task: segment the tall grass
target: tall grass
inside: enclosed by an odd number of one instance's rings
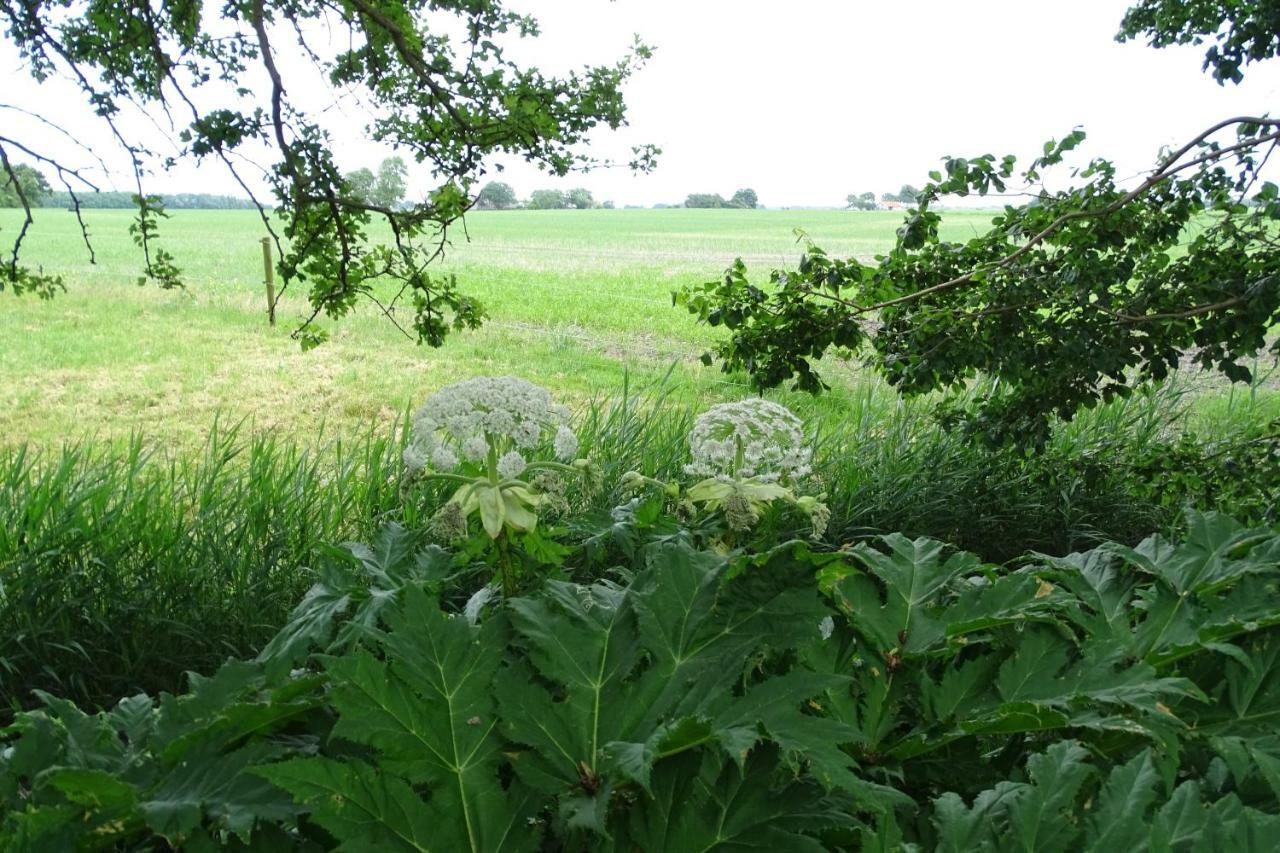
[[[269,437],[246,437],[237,429],[214,429],[202,454],[195,459],[162,457],[147,451],[139,436],[118,453],[79,443],[49,453],[21,446],[0,455],[0,703],[26,702],[36,687],[79,699],[174,688],[185,670],[207,669],[229,656],[250,653],[275,631],[309,582],[304,570],[320,546],[362,536],[400,504],[397,493],[399,448],[393,438],[369,435],[355,441],[335,441],[312,450]]]
[[[400,477],[403,436],[398,426],[386,432],[308,444],[216,427],[197,457],[157,455],[137,436],[121,451],[85,442],[50,451],[21,446],[0,452],[0,704],[29,705],[32,689],[45,689],[92,706],[136,691],[176,690],[186,670],[208,671],[228,656],[251,654],[271,636],[312,580],[307,568],[332,544],[365,538],[388,520],[419,528],[443,497],[439,490],[404,489]],[[937,427],[924,403],[901,400],[870,387],[850,400],[844,420],[820,419],[814,474],[834,511],[827,539],[833,547],[873,533],[892,531],[937,537],[999,563],[1033,550],[1060,554],[1105,539],[1130,542],[1175,524],[1185,502],[1254,518],[1274,510],[1275,471],[1244,472],[1243,487],[1219,493],[1201,488],[1218,447],[1256,447],[1274,429],[1254,411],[1228,405],[1198,427],[1213,438],[1170,454],[1185,426],[1186,392],[1172,385],[1094,410],[1056,431],[1047,446],[1035,452],[987,449]],[[631,469],[665,480],[678,480],[687,458],[686,437],[696,415],[665,379],[586,404],[576,418],[583,447],[600,466],[604,488],[581,497],[590,509],[603,514],[622,499],[613,486]]]

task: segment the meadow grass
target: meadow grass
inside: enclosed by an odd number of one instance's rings
[[[139,429],[151,439],[196,449],[216,417],[235,421],[251,415],[255,429],[313,436],[322,422],[332,431],[387,423],[412,402],[450,381],[482,374],[520,374],[577,403],[619,390],[625,373],[641,383],[666,374],[673,364],[678,396],[693,406],[747,394],[744,377],[729,377],[696,361],[715,334],[670,304],[673,289],[715,278],[737,256],[745,257],[762,278],[773,266],[793,263],[799,252],[793,230],[802,229],[833,251],[868,256],[889,246],[900,214],[824,211],[730,211],[666,210],[481,212],[469,216],[439,270],[457,275],[464,290],[482,300],[492,318],[481,331],[455,335],[439,350],[414,346],[370,307],[329,326],[335,339],[305,355],[288,335],[302,317],[306,302],[298,289],[285,293],[276,329],[265,324],[260,238],[264,229],[253,211],[177,211],[164,224],[162,242],[184,267],[187,289],[171,292],[135,285],[141,258],[127,235],[130,211],[87,211],[98,262],[90,266],[72,216],[62,211],[40,209],[24,257],[66,277],[68,290],[50,302],[0,293],[0,442],[45,442],[89,435],[117,440]],[[832,399],[799,403],[800,407],[839,413],[868,380],[857,368],[833,362],[824,367],[837,391]],[[990,214],[965,213],[951,226],[959,237],[982,228]],[[18,212],[0,210],[0,234],[11,233]]]

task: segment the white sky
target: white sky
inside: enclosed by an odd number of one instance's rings
[[[921,184],[942,155],[1035,154],[1043,141],[1083,124],[1090,138],[1084,153],[1111,156],[1125,175],[1148,168],[1160,146],[1180,143],[1215,121],[1230,115],[1265,112],[1280,102],[1280,62],[1248,68],[1244,85],[1220,87],[1201,69],[1201,48],[1153,50],[1138,42],[1119,46],[1113,39],[1127,0],[972,0],[788,0],[509,0],[513,8],[535,14],[544,34],[511,54],[550,71],[616,60],[638,34],[657,50],[653,60],[627,86],[630,128],[597,135],[591,153],[626,161],[631,144],[650,141],[665,149],[655,174],[637,177],[624,168],[555,180],[521,163],[510,163],[502,176],[524,198],[535,188],[583,186],[618,205],[681,201],[690,192],[730,193],[750,185],[766,206],[840,206],[848,192],[896,190],[903,183]],[[90,118],[75,115],[79,97],[70,86],[37,86],[22,74],[12,47],[0,44],[0,101],[50,110],[85,138],[109,140]],[[150,191],[241,194],[228,175],[212,165],[180,167],[167,177],[151,179]],[[338,132],[343,166],[375,165],[386,152],[360,140],[358,120]],[[57,144],[37,128],[27,127],[27,138]],[[128,190],[127,171],[107,182]],[[420,191],[430,184],[420,173],[413,184]]]

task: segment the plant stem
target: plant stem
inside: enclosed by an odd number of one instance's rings
[[[511,556],[505,528],[495,541],[498,548],[500,578],[504,597],[511,597],[515,590],[514,575],[511,564]]]

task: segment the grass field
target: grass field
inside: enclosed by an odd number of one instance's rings
[[[370,306],[330,326],[332,342],[305,355],[288,335],[306,309],[302,291],[287,292],[274,330],[265,321],[260,240],[264,229],[253,211],[177,211],[163,226],[162,241],[185,271],[187,289],[172,293],[135,285],[141,259],[127,232],[131,211],[87,211],[98,263],[90,265],[73,217],[60,210],[39,210],[24,258],[67,277],[68,291],[49,302],[0,294],[0,441],[48,443],[67,438],[117,439],[139,430],[151,440],[190,449],[201,444],[215,418],[233,422],[249,416],[254,430],[287,430],[300,439],[386,423],[447,382],[481,374],[516,374],[550,387],[571,403],[618,393],[627,374],[636,386],[672,372],[678,395],[695,404],[744,395],[746,386],[695,360],[715,333],[671,306],[670,293],[682,285],[713,279],[738,255],[760,275],[797,257],[795,229],[802,229],[831,252],[868,257],[888,247],[902,214],[825,211],[727,211],[665,210],[487,212],[470,215],[439,271],[456,273],[465,290],[483,301],[492,319],[478,332],[457,334],[439,351],[412,345]],[[798,409],[843,415],[853,400],[876,398],[889,406],[893,394],[855,365],[830,361],[824,367],[837,390],[825,398],[780,394]],[[963,237],[985,228],[990,213],[966,212],[948,215],[949,237]],[[13,234],[18,211],[0,210],[0,235]]]
[[[0,306],[0,442],[56,440],[67,435],[117,437],[139,428],[150,436],[186,445],[199,444],[213,419],[252,416],[258,429],[286,427],[303,433],[389,419],[442,384],[477,374],[520,374],[577,401],[618,392],[626,372],[638,384],[673,370],[681,393],[697,401],[739,395],[747,389],[724,384],[724,375],[695,361],[713,333],[670,305],[673,289],[715,277],[738,255],[764,276],[772,266],[793,262],[798,255],[793,229],[802,228],[831,251],[868,256],[889,246],[899,213],[674,210],[494,212],[471,215],[439,271],[456,273],[464,289],[482,300],[492,318],[482,331],[456,335],[440,351],[415,347],[370,308],[330,326],[334,341],[306,355],[288,335],[306,307],[300,291],[286,293],[275,330],[265,324],[260,238],[265,232],[253,211],[178,211],[164,224],[163,241],[186,272],[187,290],[173,293],[134,285],[141,260],[127,233],[130,211],[88,211],[98,262],[91,266],[70,214],[40,209],[24,257],[67,278],[68,292],[49,302],[4,294]],[[829,366],[847,393],[869,393],[847,365]],[[957,216],[956,236],[983,228],[989,214]],[[0,211],[0,234],[12,234],[17,211]]]

